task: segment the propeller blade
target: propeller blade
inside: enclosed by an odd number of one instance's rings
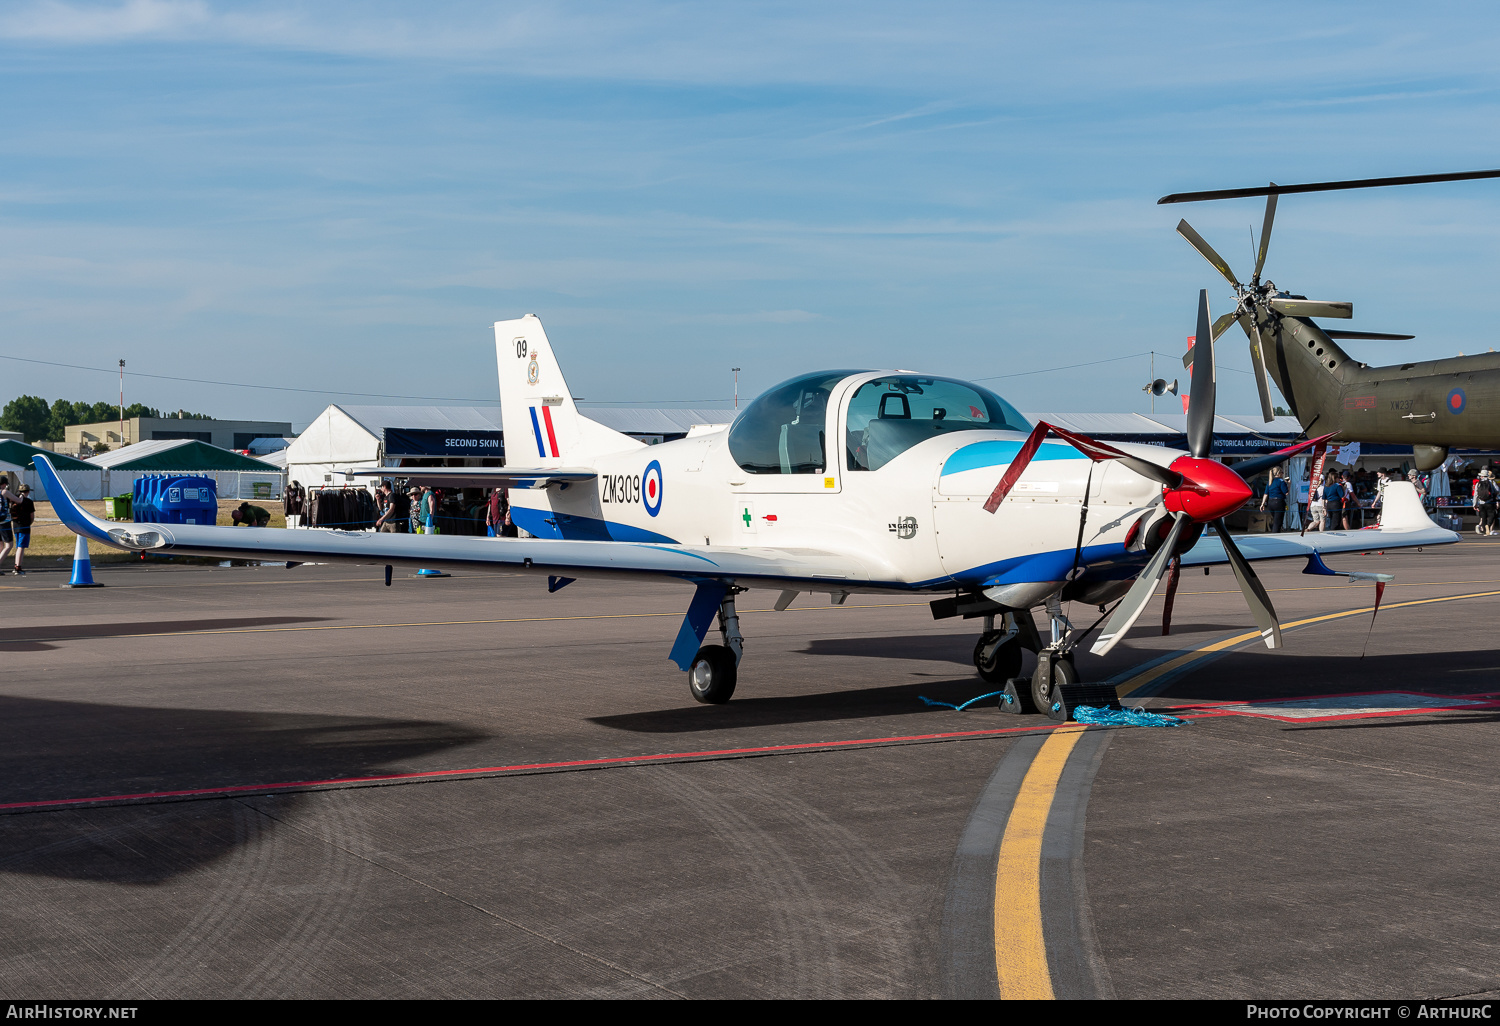
[[[1343,330],[1337,329],[1324,329],[1324,334],[1331,339],[1354,339],[1392,341],[1402,341],[1415,339],[1414,335]]]
[[[983,507],[984,511],[994,514],[1014,486],[1019,477],[1023,473],[1051,427],[1047,423],[1039,421],[1021,448]]]
[[[1298,317],[1314,317],[1352,319],[1352,302],[1322,301],[1315,301],[1282,297],[1273,297],[1268,300],[1268,306],[1273,310],[1284,315]]]
[[[1267,593],[1249,563],[1232,540],[1224,520],[1220,519],[1214,523],[1234,573],[1268,648],[1273,649],[1281,647],[1281,635],[1279,623]]]
[[[1171,620],[1175,597],[1180,575],[1181,557],[1177,556],[1172,559],[1170,563],[1165,592],[1162,625],[1162,636],[1170,636]]]
[[[1174,550],[1184,528],[1192,519],[1185,514],[1178,514],[1167,537],[1115,610],[1091,649],[1092,654],[1103,655],[1110,651],[1137,620],[1153,595],[1173,555]]]
[[[1252,281],[1258,284],[1268,251],[1268,244],[1272,229],[1277,202],[1277,193],[1271,193],[1267,198],[1266,208],[1262,231]],[[1270,186],[1275,187],[1274,181]]]
[[[1253,338],[1250,345],[1252,360],[1252,366],[1255,376],[1264,423],[1271,423],[1275,417],[1271,399],[1265,366],[1264,341],[1259,328],[1252,315],[1252,324]]]
[[[1231,468],[1243,478],[1247,480],[1252,477],[1284,462],[1302,450],[1325,443],[1338,432],[1332,432],[1321,436],[1315,437],[1277,451],[1234,464]]]
[[[995,513],[1026,468],[1049,431],[1055,434],[1093,461],[1117,460],[1132,470],[1169,488],[1179,488],[1185,480],[1181,474],[1168,468],[1128,454],[1112,446],[1048,423],[1039,421],[983,507],[986,512]]]
[[[1213,322],[1212,336],[1215,341],[1227,330],[1229,326],[1237,321],[1240,315],[1238,307],[1235,311],[1222,315]],[[1191,347],[1184,356],[1182,361],[1185,368],[1191,368],[1193,361],[1193,350]]]
[[[1212,448],[1215,406],[1215,373],[1214,344],[1211,340],[1205,344],[1200,341],[1193,346],[1195,351],[1202,349],[1202,354],[1195,357],[1191,376],[1190,391],[1191,399],[1186,420],[1186,432],[1191,454],[1200,459],[1208,456]],[[1196,335],[1199,340],[1210,339],[1210,315],[1206,290],[1200,290]]]
[[[1213,265],[1230,284],[1239,289],[1239,284],[1228,264],[1192,227],[1186,220],[1181,220],[1177,228],[1178,233],[1184,237],[1199,253]]]

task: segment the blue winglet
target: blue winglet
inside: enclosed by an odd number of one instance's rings
[[[690,670],[694,658],[728,590],[728,585],[718,581],[704,581],[699,584],[668,658],[684,671]]]
[[[554,593],[560,590],[576,580],[576,578],[556,575],[548,575],[548,593]]]
[[[121,547],[108,535],[108,525],[87,513],[66,490],[51,463],[45,456],[38,454],[33,457],[33,463],[50,503],[65,526],[78,535],[116,547]]]
[[[1328,567],[1317,550],[1314,550],[1308,554],[1308,562],[1302,573],[1305,574],[1331,576],[1340,576],[1339,572],[1335,571]]]

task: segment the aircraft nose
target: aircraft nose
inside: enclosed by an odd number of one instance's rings
[[[1170,468],[1185,477],[1183,485],[1166,491],[1164,504],[1169,511],[1185,513],[1200,523],[1216,521],[1242,506],[1254,494],[1249,485],[1230,468],[1212,460],[1184,456],[1173,462]]]

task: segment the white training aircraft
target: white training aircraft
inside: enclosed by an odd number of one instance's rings
[[[1003,682],[1020,672],[1023,647],[1038,652],[1038,670],[1017,698],[1056,713],[1053,688],[1078,681],[1072,652],[1093,628],[1074,628],[1060,603],[1117,604],[1092,650],[1102,655],[1129,630],[1168,571],[1174,589],[1178,566],[1231,565],[1269,648],[1281,644],[1275,611],[1247,560],[1305,556],[1309,572],[1330,573],[1319,554],[1452,543],[1459,536],[1433,524],[1408,483],[1389,486],[1380,529],[1301,536],[1267,534],[1230,539],[1222,519],[1252,495],[1245,481],[1320,439],[1230,467],[1211,460],[1214,396],[1212,346],[1198,346],[1187,431],[1191,454],[1147,445],[1110,446],[1043,424],[1032,425],[994,392],[959,380],[906,371],[830,370],[792,378],[752,401],[732,425],[650,447],[580,415],[539,319],[529,316],[495,323],[506,468],[391,468],[359,474],[463,485],[509,486],[513,520],[534,539],[383,534],[326,529],[266,531],[213,526],[106,523],[86,513],[70,498],[45,456],[34,459],[58,514],[75,533],[125,550],[267,560],[374,563],[390,567],[498,569],[547,576],[549,592],[583,577],[674,578],[696,586],[671,654],[699,702],[726,702],[734,690],[743,646],[735,598],[749,588],[777,590],[782,611],[801,593],[826,593],[838,605],[851,593],[935,594],[933,615],[985,619],[973,659],[983,679]],[[1050,638],[1039,635],[1030,612],[1038,606],[1051,618]],[[1198,338],[1209,338],[1206,292],[1200,295]],[[702,644],[716,617],[723,644]],[[1198,541],[1210,523],[1220,538]]]

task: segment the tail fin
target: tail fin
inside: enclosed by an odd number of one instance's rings
[[[1399,530],[1434,527],[1434,522],[1426,512],[1414,486],[1407,481],[1394,481],[1387,485],[1383,496],[1380,523],[1382,530]]]
[[[587,465],[594,456],[636,448],[645,444],[581,416],[539,319],[533,314],[519,319],[495,322],[499,388],[507,465],[551,467]]]

